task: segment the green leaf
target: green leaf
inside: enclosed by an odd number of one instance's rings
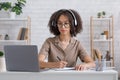
[[[2,51],[0,51],[0,56],[3,56],[4,55]]]
[[[1,2],[0,5],[0,10],[4,9],[5,11],[9,10],[16,13],[18,15],[20,15],[22,12],[22,8],[25,6],[26,0],[17,0],[17,1],[13,7],[11,4],[11,2]]]
[[[1,9],[4,9],[6,11],[10,9],[11,7],[11,2],[5,2],[1,3]]]

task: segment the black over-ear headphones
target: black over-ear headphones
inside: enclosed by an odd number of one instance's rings
[[[76,28],[77,24],[77,20],[75,16],[75,15],[72,10],[67,10],[73,17],[74,21],[74,25]]]
[[[74,25],[76,28],[77,24],[77,20],[75,16],[75,15],[72,10],[68,9],[70,10],[64,9],[62,10],[64,11],[68,11],[72,16],[74,20]],[[51,25],[54,26],[56,26],[56,22],[53,20]]]

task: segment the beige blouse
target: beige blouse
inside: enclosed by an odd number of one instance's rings
[[[41,51],[40,49],[40,54],[42,54],[46,56],[48,56],[48,61],[51,62],[56,62],[60,60],[56,57],[58,56],[61,60],[66,61],[68,62],[67,67],[71,67],[75,66],[77,61],[78,57],[83,61],[84,61],[84,57],[87,56],[87,52],[86,51],[83,47],[79,41],[73,38],[71,38],[70,42],[67,47],[63,50],[61,44],[60,46],[60,41],[58,36],[50,38],[48,38],[44,43],[42,46]]]

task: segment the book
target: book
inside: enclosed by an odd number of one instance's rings
[[[28,33],[28,28],[24,28],[24,27],[20,29],[17,40],[26,40],[28,36],[27,37]]]
[[[27,40],[28,38],[28,28],[26,28],[24,38],[24,40]]]
[[[18,34],[17,40],[20,40],[22,29],[21,27]]]
[[[20,40],[24,40],[25,32],[26,28],[22,28],[21,37],[20,35]]]

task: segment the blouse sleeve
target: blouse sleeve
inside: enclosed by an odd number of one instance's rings
[[[79,41],[78,48],[79,50],[78,55],[82,62],[84,62],[84,57],[89,55],[87,53],[87,52],[83,46],[82,46],[80,42]]]
[[[46,40],[42,46],[40,50],[40,53],[38,54],[42,54],[46,56],[48,55],[50,43],[49,44],[49,39],[46,39]]]

